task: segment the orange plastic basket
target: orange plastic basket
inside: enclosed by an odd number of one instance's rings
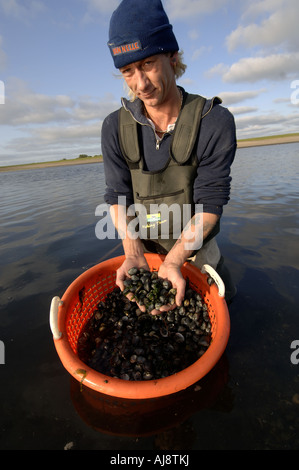
[[[61,299],[57,296],[52,299],[50,311],[50,325],[56,349],[64,368],[76,379],[93,390],[115,397],[134,399],[142,399],[153,398],[172,394],[185,389],[202,378],[212,369],[222,356],[228,341],[230,330],[230,322],[228,310],[224,297],[224,287],[222,281],[214,270],[207,265],[203,266],[206,273],[202,273],[199,269],[187,262],[183,265],[181,270],[184,278],[188,278],[192,288],[201,294],[207,306],[212,328],[212,341],[206,352],[194,363],[185,369],[170,376],[154,380],[138,381],[124,380],[107,376],[92,369],[80,360],[77,353],[78,339],[83,328],[94,312],[99,302],[104,301],[108,293],[115,288],[116,271],[124,260],[124,256],[119,256],[98,264],[81,274],[67,289]],[[150,270],[158,270],[164,258],[162,255],[146,254],[147,260]],[[207,281],[208,277],[207,273],[216,280],[211,286]]]

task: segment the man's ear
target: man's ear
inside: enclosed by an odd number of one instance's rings
[[[172,52],[170,56],[171,58],[171,62],[174,64],[178,63],[177,62],[178,56],[178,52],[173,52],[173,54]]]
[[[178,59],[178,53],[176,52],[172,52],[170,56],[171,63],[174,67],[177,63]]]

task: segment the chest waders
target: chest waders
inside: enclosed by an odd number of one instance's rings
[[[141,126],[123,106],[119,112],[119,134],[120,146],[131,173],[135,209],[138,214],[140,238],[147,251],[163,254],[168,253],[180,235],[185,225],[195,213],[195,205],[193,201],[193,183],[197,174],[198,160],[196,153],[196,146],[203,108],[206,100],[198,95],[187,94],[183,106],[176,123],[170,147],[169,158],[165,166],[161,170],[154,172],[144,170],[144,159],[141,151],[142,147],[139,143]],[[204,242],[205,243],[215,236],[219,231],[219,221]]]

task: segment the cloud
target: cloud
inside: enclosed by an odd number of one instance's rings
[[[5,157],[6,161],[18,154],[18,158],[24,157],[23,161],[31,161],[36,157],[35,161],[39,161],[55,159],[76,157],[80,153],[100,154],[101,132],[101,126],[104,118],[111,112],[119,107],[119,104],[110,93],[101,98],[86,96],[75,98],[65,95],[50,95],[35,93],[22,80],[14,79],[9,82],[8,91],[4,105],[0,106],[0,122],[3,134],[2,138],[1,161]],[[6,134],[4,126],[14,131],[14,136],[5,142]]]
[[[222,100],[224,105],[228,106],[229,105],[242,102],[248,100],[258,97],[260,94],[266,92],[266,89],[260,89],[258,90],[249,90],[245,91],[229,92],[224,92],[218,93],[218,95]]]
[[[199,17],[197,16],[201,15],[210,14],[218,10],[223,6],[227,5],[227,0],[211,0],[207,1],[189,0],[164,0],[164,6],[166,11],[171,21],[189,18]]]
[[[258,111],[258,108],[254,107],[246,106],[242,106],[244,107],[230,107],[228,108],[233,115],[246,114]]]
[[[5,125],[16,126],[20,125],[41,124],[53,121],[62,121],[70,118],[69,108],[74,106],[74,101],[65,95],[47,96],[49,95],[35,93],[27,88],[26,84],[21,80],[13,79],[6,86],[6,101],[5,106],[0,108],[0,124]]]
[[[189,78],[184,76],[179,79],[178,84],[179,84],[184,87],[193,86],[195,83],[194,79]]]
[[[242,19],[247,20],[255,20],[262,15],[267,14],[271,11],[275,11],[281,8],[282,4],[285,0],[254,0],[245,3],[245,9],[241,16]],[[289,0],[286,0],[288,3]]]
[[[80,0],[86,5],[87,9],[82,19],[83,23],[91,23],[99,20],[99,18],[106,21],[108,15],[110,16],[112,13],[118,6],[120,2],[117,0]]]
[[[201,47],[193,51],[192,55],[191,60],[194,61],[198,60],[203,54],[208,53],[212,50],[212,47],[201,46]]]
[[[253,83],[261,80],[280,81],[289,78],[287,79],[295,78],[298,73],[299,67],[299,53],[287,53],[283,54],[274,54],[264,57],[251,57],[243,58],[224,71],[222,78],[224,82],[236,83],[245,82],[249,82]]]
[[[93,100],[90,96],[85,96],[77,98],[72,98],[66,95],[49,95],[36,93],[27,87],[26,83],[18,79],[12,79],[6,87],[6,97],[5,106],[0,107],[0,124],[10,126],[26,126],[47,124],[53,122],[77,123],[90,121],[104,118],[117,104],[114,101],[112,95],[108,94],[102,99],[97,98]]]
[[[27,21],[28,19],[36,17],[39,13],[43,12],[47,9],[45,5],[42,1],[36,0],[26,1],[26,2],[19,0],[0,0],[0,7],[3,11],[5,15],[23,21]]]
[[[95,155],[101,153],[101,132],[102,120],[95,121],[86,125],[82,124],[72,124],[61,126],[57,125],[49,126],[23,128],[19,130],[19,136],[12,137],[1,151],[0,161],[0,165],[16,164],[20,162],[25,163],[58,160],[65,158],[75,158],[82,154]]]
[[[297,52],[299,47],[298,22],[298,0],[267,0],[257,1],[253,0],[247,7],[236,29],[229,34],[226,39],[227,48],[230,52],[240,49],[247,49],[247,54],[242,51],[243,55],[238,61],[229,66],[223,63],[217,64],[208,71],[208,76],[221,75],[224,82],[231,83],[238,83],[245,82],[254,83],[261,80],[267,80],[275,82],[287,79],[295,79],[299,69],[299,53]]]
[[[299,124],[299,117],[298,113],[294,113],[287,115],[283,115],[277,112],[276,113],[270,112],[267,114],[263,114],[259,115],[257,114],[238,117],[236,118],[237,138],[243,138],[255,136],[259,136],[298,132]]]
[[[96,11],[102,13],[109,13],[115,10],[118,6],[120,2],[121,1],[115,0],[84,0],[87,4],[89,10],[94,11]]]
[[[0,161],[0,165],[14,164],[19,162],[35,162],[57,160],[65,158],[74,158],[83,153],[93,155],[101,153],[101,131],[102,121],[98,120],[97,122],[76,124],[67,124],[62,126],[58,124],[50,126],[28,127],[19,128],[15,137],[11,138],[7,144],[2,146]]]
[[[223,6],[227,5],[228,0],[211,0],[207,1],[189,0],[164,0],[163,3],[165,10],[171,22],[176,20],[192,18],[202,15],[210,14],[218,10]],[[95,14],[98,18],[98,14],[103,15],[110,15],[118,6],[121,0],[80,0],[87,5],[87,11],[84,17],[85,22],[95,21]]]
[[[177,20],[191,18],[201,15],[210,14],[218,10],[221,6],[225,6],[228,0],[217,0],[203,1],[199,2],[198,0],[175,0],[164,0],[163,3],[165,10],[171,22]],[[83,20],[85,22],[95,21],[99,16],[99,14],[105,16],[110,15],[118,6],[121,0],[80,0],[87,5],[87,10]]]
[[[101,126],[101,120],[96,123],[93,123],[86,126],[77,124],[75,125],[67,125],[62,127],[58,125],[48,126],[45,127],[29,128],[26,132],[30,138],[26,137],[17,137],[11,140],[6,148],[13,150],[17,148],[24,150],[28,149],[29,150],[35,147],[40,148],[45,145],[51,144],[54,147],[60,147],[62,142],[77,142],[87,141],[92,138],[96,138],[99,142]]]
[[[279,1],[266,1],[255,3],[249,8],[249,12],[243,16],[246,18],[250,15],[261,13],[266,13],[268,16],[257,22],[246,25],[239,25],[226,39],[228,50],[232,51],[241,47],[252,48],[257,47],[262,48],[283,47],[285,50],[294,51],[298,50],[299,43],[298,26],[298,0],[281,0]]]
[[[216,75],[222,75],[226,73],[229,69],[229,66],[223,63],[219,63],[215,65],[207,71],[206,70],[205,75],[207,78],[211,78]]]
[[[192,41],[196,41],[198,39],[199,35],[198,31],[194,29],[193,29],[188,32],[188,36]]]
[[[6,62],[6,55],[4,51],[3,46],[2,47],[3,41],[2,36],[0,36],[0,70],[3,70],[5,68]]]

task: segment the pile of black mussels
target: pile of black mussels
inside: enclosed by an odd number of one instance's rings
[[[201,357],[208,348],[211,341],[211,325],[206,305],[200,295],[191,288],[187,279],[184,299],[180,307],[176,306],[171,310],[155,315],[149,313],[153,308],[158,309],[165,304],[175,305],[175,291],[169,281],[159,278],[156,272],[150,272],[143,269],[132,268],[129,272],[130,276],[125,282],[125,288],[123,292],[117,287],[107,295],[105,301],[101,301],[90,319],[85,326],[78,340],[78,355],[83,362],[92,368],[108,376],[129,380],[144,380],[157,379],[171,375],[184,369]],[[132,293],[135,301],[130,301],[125,295]],[[140,310],[141,304],[147,308],[145,313]]]

